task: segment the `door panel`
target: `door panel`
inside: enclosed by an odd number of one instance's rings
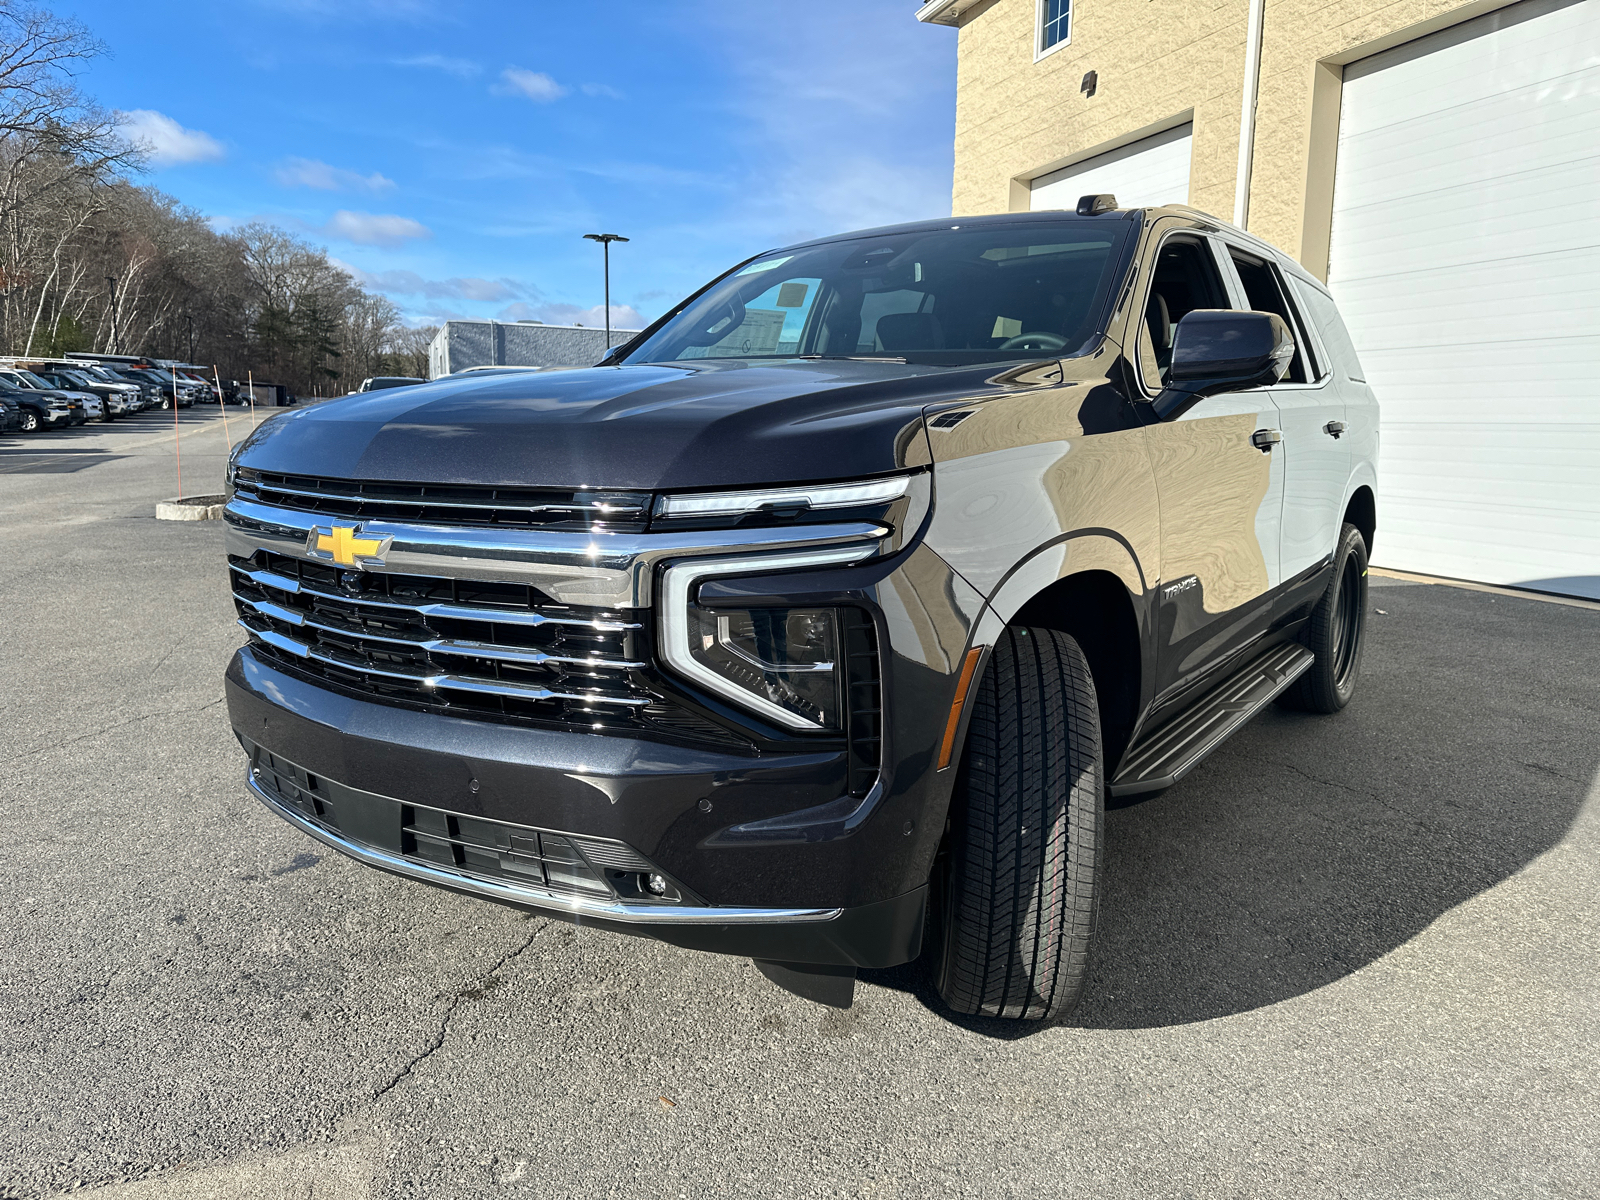
[[[1271,397],[1264,390],[1205,398],[1178,418],[1149,427],[1148,439],[1161,513],[1162,576],[1159,594],[1158,697],[1188,685],[1218,662],[1233,655],[1265,631],[1271,592],[1281,581],[1279,549],[1284,477],[1281,455],[1256,448],[1251,439],[1256,430],[1278,428],[1279,415]]]
[[[1157,606],[1158,632],[1156,696],[1171,695],[1235,656],[1265,631],[1272,590],[1280,584],[1280,534],[1284,480],[1281,456],[1258,449],[1251,440],[1258,429],[1278,429],[1278,410],[1267,391],[1252,391],[1204,398],[1174,419],[1150,425],[1147,436],[1160,507],[1162,564]],[[1136,361],[1142,387],[1152,397],[1164,387],[1175,327],[1190,310],[1230,307],[1230,293],[1208,240],[1182,225],[1168,225],[1149,254]]]
[[[1319,352],[1320,346],[1290,296],[1288,287],[1277,265],[1238,247],[1228,246],[1226,266],[1239,308],[1275,313],[1288,324],[1298,349],[1283,382],[1267,391],[1277,407],[1282,440],[1272,454],[1280,459],[1284,478],[1280,552],[1282,580],[1293,583],[1325,563],[1332,555],[1340,528],[1345,486],[1352,468],[1351,442],[1339,428],[1348,424],[1342,395]]]

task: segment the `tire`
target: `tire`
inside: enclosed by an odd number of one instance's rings
[[[36,414],[30,411],[24,410],[21,414],[21,432],[28,433],[36,433],[40,426],[39,418]]]
[[[1315,661],[1283,694],[1279,702],[1286,708],[1329,715],[1343,709],[1352,698],[1358,678],[1363,649],[1368,585],[1368,555],[1364,537],[1355,525],[1344,523],[1334,557],[1332,578],[1298,638],[1315,656]]]
[[[936,975],[938,992],[952,1009],[965,1014],[1028,1020],[1058,1019],[1072,1011],[1082,994],[1098,915],[1104,818],[1102,749],[1095,688],[1083,654],[1074,639],[1052,629],[1012,627],[1001,635],[978,687],[952,809],[948,853],[942,878],[940,955]]]

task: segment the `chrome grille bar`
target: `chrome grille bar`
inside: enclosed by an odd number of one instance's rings
[[[459,527],[372,519],[360,521],[364,538],[392,539],[383,564],[366,570],[441,578],[520,583],[531,586],[560,604],[610,609],[649,608],[655,565],[672,558],[757,550],[767,553],[787,548],[880,543],[891,533],[887,526],[863,521],[757,530],[734,529],[675,533],[607,533],[492,527]],[[226,552],[246,560],[261,550],[316,563],[306,547],[309,531],[338,517],[272,506],[235,495],[224,510]]]
[[[316,614],[307,614],[234,592],[234,599],[266,617],[293,625],[360,640],[370,640],[402,646],[410,649],[479,658],[528,665],[542,665],[549,663],[597,668],[641,669],[649,665],[643,662],[611,658],[598,655],[579,657],[555,655],[531,648],[514,647],[461,639],[429,638],[422,639],[397,637],[374,633],[366,629],[327,623],[316,618]]]
[[[536,627],[547,624],[588,629],[599,632],[625,632],[642,628],[640,623],[587,618],[552,616],[538,612],[429,602],[410,604],[345,595],[316,588],[305,583],[271,571],[241,568],[235,564],[234,570],[255,584],[292,594],[304,594],[332,601],[449,619],[481,621]]]
[[[537,685],[465,675],[395,671],[378,667],[368,662],[342,657],[317,644],[303,643],[268,628],[260,628],[243,616],[236,622],[251,635],[268,645],[302,659],[308,659],[355,673],[404,682],[421,690],[453,690],[525,700],[563,700],[587,703],[643,707],[652,702],[650,697],[609,695],[598,691],[562,691]]]

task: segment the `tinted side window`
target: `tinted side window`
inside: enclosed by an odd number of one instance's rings
[[[1319,288],[1298,279],[1292,279],[1292,288],[1302,307],[1318,325],[1325,345],[1341,367],[1350,378],[1357,381],[1365,381],[1364,370],[1359,361],[1353,342],[1332,298]]]
[[[1168,382],[1174,330],[1184,316],[1197,309],[1227,308],[1228,304],[1214,260],[1205,246],[1197,240],[1181,236],[1170,238],[1162,244],[1152,270],[1152,278],[1139,339],[1139,361],[1141,378],[1150,391],[1157,391]]]
[[[1304,383],[1313,382],[1315,369],[1308,356],[1309,347],[1301,325],[1288,301],[1277,271],[1270,263],[1230,247],[1229,252],[1246,296],[1249,309],[1276,314],[1285,321],[1295,338],[1296,354],[1285,377],[1286,382]]]

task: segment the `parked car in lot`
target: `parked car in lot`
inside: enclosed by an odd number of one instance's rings
[[[93,377],[112,383],[133,387],[133,411],[138,412],[161,406],[161,396],[155,385],[146,380],[125,375],[110,367],[86,367],[85,370]]]
[[[192,407],[200,395],[200,387],[192,382],[175,377],[172,372],[164,368],[135,368],[123,373],[137,376],[149,381],[154,385],[164,401],[162,407],[170,407],[176,395],[176,404],[181,408]]]
[[[57,364],[41,363],[29,367],[33,372],[51,386],[57,388],[70,388],[100,396],[103,406],[103,420],[109,421],[134,411],[132,404],[138,393],[138,388],[131,384],[109,382],[95,377],[85,371]]]
[[[813,1000],[848,1005],[856,972],[926,956],[937,992],[957,1012],[1027,1020],[1060,1017],[1083,991],[1103,887],[1104,803],[1168,789],[1269,702],[1330,714],[1351,701],[1362,657],[1368,555],[1376,528],[1377,406],[1329,292],[1283,252],[1187,206],[1119,209],[1111,196],[1087,196],[1076,210],[936,220],[812,240],[743,262],[601,360],[600,369],[439,379],[395,404],[369,396],[277,418],[237,449],[229,465],[225,539],[238,619],[249,637],[227,668],[227,700],[257,798],[308,835],[380,869],[586,923],[752,958],[769,978]]]
[[[16,386],[0,375],[0,394],[19,409],[21,432],[30,433],[45,429],[67,428],[80,422],[74,419],[73,409],[67,400],[50,392]]]
[[[61,400],[67,405],[69,413],[68,425],[83,425],[90,417],[91,404],[97,416],[99,412],[98,398],[91,393],[53,387],[29,370],[13,367],[0,367],[0,380],[11,386],[24,391],[33,391]]]
[[[21,409],[19,405],[4,394],[0,394],[0,433],[12,433],[21,432],[23,424]]]

